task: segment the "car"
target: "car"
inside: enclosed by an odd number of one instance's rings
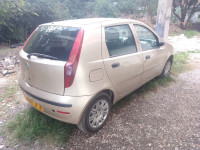
[[[90,18],[86,19],[71,20],[48,23],[40,25],[36,28],[24,44],[19,53],[21,68],[21,73],[19,79],[19,84],[26,99],[32,106],[41,112],[51,117],[61,121],[77,125],[83,131],[89,133],[94,133],[100,130],[107,120],[111,110],[111,106],[124,97],[154,78],[159,76],[166,77],[170,74],[170,70],[173,62],[173,48],[169,43],[165,42],[150,28],[145,24],[136,20],[115,18]]]

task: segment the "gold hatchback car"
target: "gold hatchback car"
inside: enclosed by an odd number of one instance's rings
[[[165,77],[169,75],[173,59],[173,47],[169,44],[162,41],[156,33],[146,25],[138,21],[127,19],[103,18],[94,18],[92,19],[69,20],[67,21],[55,22],[39,25],[27,40],[20,52],[21,72],[19,84],[27,101],[36,109],[51,117],[68,123],[77,124],[80,129],[85,132],[97,132],[105,123],[108,118],[112,105],[122,98],[157,76]]]

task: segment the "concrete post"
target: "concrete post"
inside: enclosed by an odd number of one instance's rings
[[[172,5],[172,1],[174,0],[159,0],[157,14],[156,27],[156,31],[159,36],[165,40],[163,41],[167,41],[168,40],[169,28],[171,16]]]

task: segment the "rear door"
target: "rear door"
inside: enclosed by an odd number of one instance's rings
[[[124,25],[120,25],[108,26],[104,27],[102,33],[102,53],[105,66],[108,76],[114,87],[120,96],[126,95],[126,94],[135,89],[140,85],[141,75],[143,71],[143,58],[142,53],[138,51],[134,36],[133,35],[130,26],[127,24],[122,24]]]
[[[162,69],[165,59],[166,55],[167,57],[167,52],[164,48],[164,46],[160,47],[161,46],[158,46],[159,41],[157,36],[148,28],[142,25],[134,24],[134,27],[138,36],[140,42],[141,48],[143,52],[142,53],[144,61],[144,72],[142,76],[142,84],[152,79],[160,74],[163,68]]]
[[[24,81],[31,86],[44,91],[56,94],[63,95],[64,91],[64,67],[69,57],[70,53],[78,32],[80,28],[60,26],[45,25],[39,27],[32,35],[23,48],[20,52],[21,74]]]

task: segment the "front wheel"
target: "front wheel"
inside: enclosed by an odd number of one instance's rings
[[[78,125],[79,129],[87,133],[93,133],[98,131],[102,128],[106,121],[109,115],[111,108],[111,101],[110,97],[106,94],[104,93],[100,93],[102,94],[97,95],[90,103],[87,107],[81,119],[79,124]]]
[[[173,62],[169,59],[166,63],[162,72],[160,76],[162,77],[166,77],[169,76],[171,69],[172,63]]]

